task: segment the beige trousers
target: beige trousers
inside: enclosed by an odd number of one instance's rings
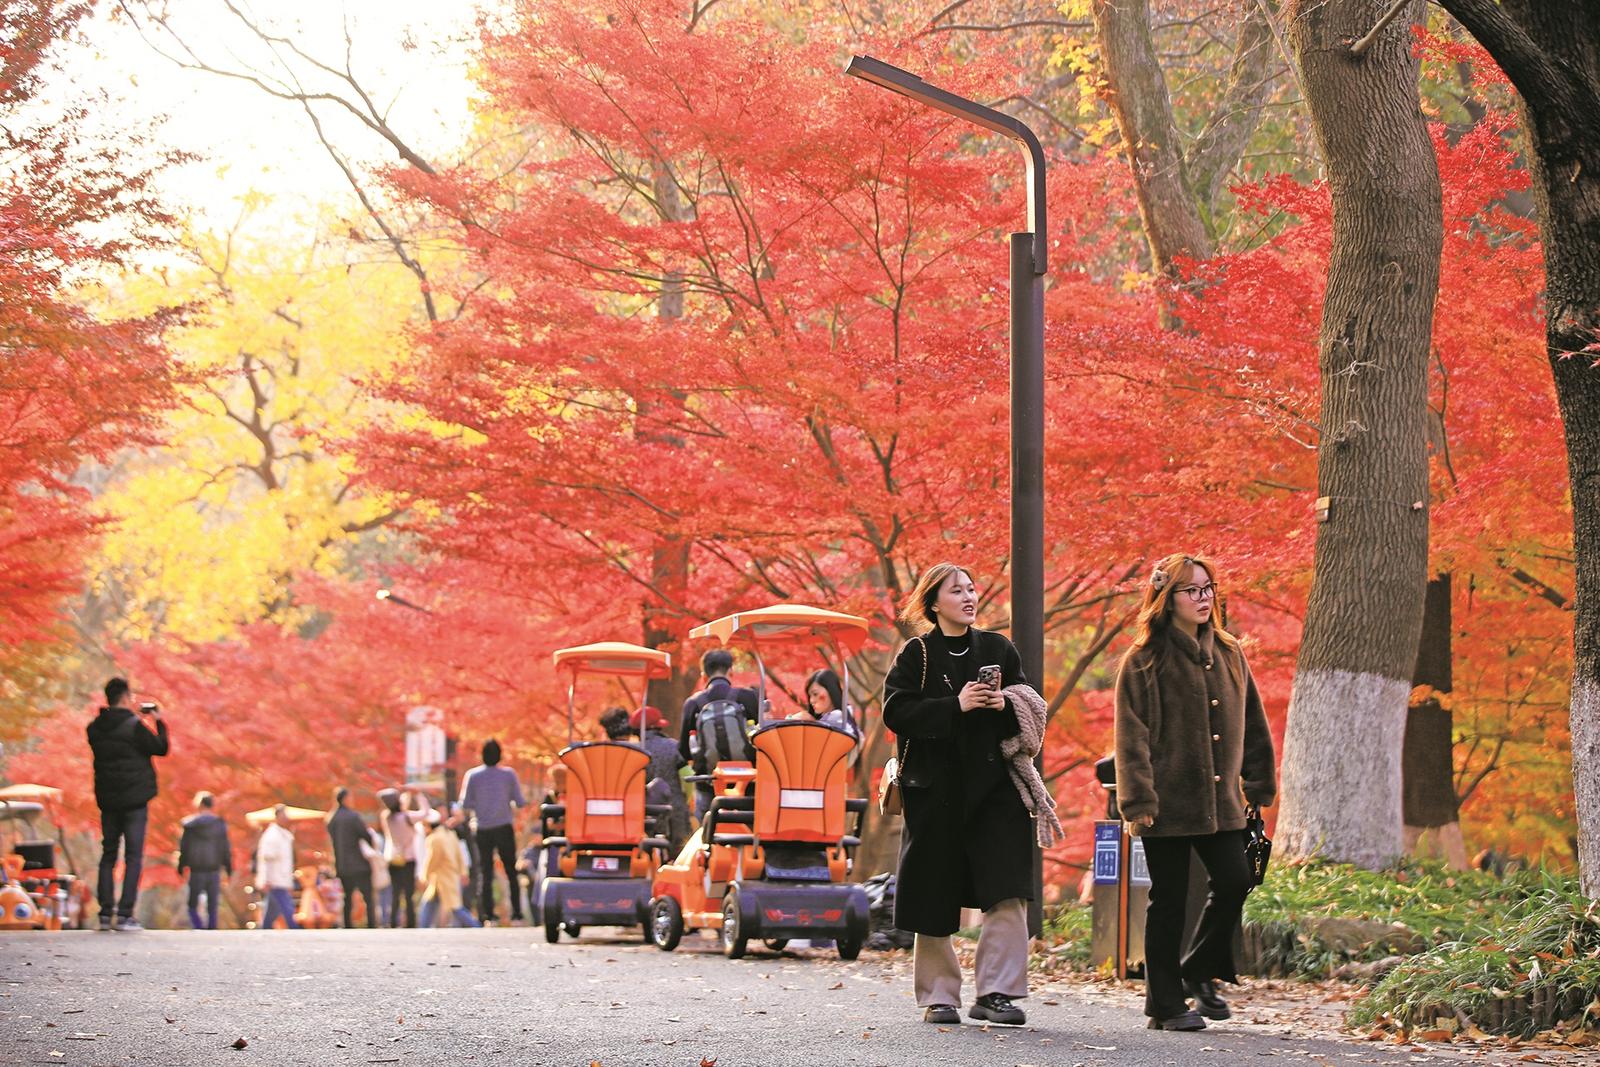
[[[997,992],[1014,999],[1027,997],[1027,968],[1029,943],[1026,900],[1014,898],[999,903],[984,914],[975,960],[975,981],[978,997]],[[950,938],[920,934],[915,935],[913,968],[916,1003],[920,1006],[940,1005],[961,1006],[962,973]]]

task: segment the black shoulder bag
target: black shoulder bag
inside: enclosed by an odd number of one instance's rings
[[[1258,805],[1251,804],[1246,807],[1246,831],[1245,854],[1250,871],[1252,887],[1263,883],[1265,878],[1272,850],[1272,841],[1266,835],[1264,822]]]

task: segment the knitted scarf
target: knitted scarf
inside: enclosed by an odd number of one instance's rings
[[[1045,701],[1032,687],[1025,684],[1015,684],[1003,690],[1004,695],[1009,697],[1020,727],[1019,733],[1000,742],[1001,755],[1008,761],[1008,770],[1024,804],[1034,819],[1038,844],[1045,849],[1064,838],[1064,832],[1056,812],[1056,803],[1046,787],[1033,761],[1041,750],[1048,715]]]

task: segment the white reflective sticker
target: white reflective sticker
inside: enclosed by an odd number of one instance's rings
[[[798,809],[821,810],[824,805],[824,791],[820,790],[786,789],[780,789],[780,807]]]
[[[585,806],[585,814],[599,816],[621,816],[624,812],[624,802],[620,799],[587,799]]]

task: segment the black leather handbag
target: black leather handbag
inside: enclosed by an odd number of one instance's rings
[[[1246,834],[1245,851],[1247,863],[1250,870],[1252,886],[1258,886],[1264,882],[1272,850],[1272,841],[1266,836],[1264,820],[1258,805],[1249,805],[1246,809]]]

